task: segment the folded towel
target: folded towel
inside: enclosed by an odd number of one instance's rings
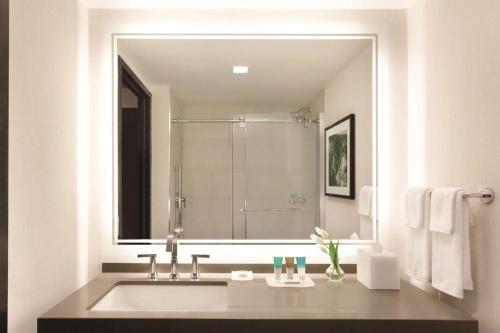
[[[359,201],[358,212],[361,215],[372,217],[372,187],[370,186],[363,186],[360,191]]]
[[[415,187],[408,189],[406,196],[405,213],[406,225],[411,228],[424,228],[424,203],[426,195],[431,189],[424,187]],[[430,201],[429,204],[430,207]]]
[[[430,228],[431,231],[449,234],[451,234],[453,229],[453,225],[455,210],[455,200],[457,193],[462,189],[458,188],[438,188],[433,190],[431,198],[431,205]]]
[[[454,216],[452,222],[452,232],[433,232],[432,239],[432,286],[441,291],[458,298],[463,298],[463,290],[473,290],[473,283],[471,275],[470,248],[469,232],[470,220],[471,222],[468,201],[463,199],[463,191],[459,190],[455,195]]]
[[[406,192],[405,215],[406,226],[410,228],[418,229],[424,227],[424,206],[426,194],[432,190],[426,187],[412,187]],[[429,204],[430,207],[430,201]]]
[[[426,190],[423,197],[418,199],[422,202],[421,212],[418,213],[422,222],[422,226],[418,228],[414,228],[407,223],[408,228],[407,233],[406,260],[406,273],[411,277],[424,282],[429,282],[431,278],[431,234],[429,230],[431,203],[431,190],[427,189]],[[415,205],[407,205],[405,209],[409,209],[413,210]],[[410,196],[407,196],[407,203],[408,201]],[[407,210],[406,215],[410,214]]]

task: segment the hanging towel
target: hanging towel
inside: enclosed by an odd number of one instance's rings
[[[361,215],[360,216],[360,239],[365,240],[369,240],[373,239],[373,227],[372,218],[367,216]]]
[[[372,187],[370,186],[363,186],[360,191],[359,204],[358,209],[358,213],[365,216],[372,217]]]
[[[437,226],[437,229],[431,228],[433,232],[432,239],[432,286],[441,291],[458,298],[463,298],[464,295],[463,290],[473,290],[473,283],[471,275],[470,249],[469,230],[471,220],[468,201],[463,199],[463,191],[459,189],[454,197],[454,212],[451,224],[451,232],[441,232],[436,230],[445,230],[446,231],[450,229],[448,225],[444,228],[442,215],[436,215],[439,221],[433,221],[433,215],[431,215],[431,225]],[[432,195],[432,204],[434,204],[434,191]]]
[[[424,227],[424,204],[427,192],[431,189],[424,187],[414,187],[407,190],[405,206],[405,213],[406,225],[410,228],[414,228],[416,229]],[[430,208],[430,201],[428,205]]]
[[[448,234],[452,234],[455,209],[455,200],[457,193],[462,189],[458,188],[438,188],[433,190],[431,201],[431,206],[430,229],[432,231]]]
[[[431,233],[429,229],[431,204],[431,196],[432,190],[425,188],[420,188],[423,190],[414,191],[410,194],[411,188],[408,192],[406,200],[407,232],[406,263],[406,273],[411,277],[424,282],[429,282],[431,279]],[[409,222],[408,217],[413,214],[417,214],[421,220],[422,225],[418,228],[413,227]],[[419,201],[421,204],[412,203],[408,201]],[[416,217],[411,219],[415,221]]]

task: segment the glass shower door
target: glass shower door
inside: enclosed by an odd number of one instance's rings
[[[291,122],[289,112],[270,114],[247,114],[245,126],[233,124],[233,238],[238,239],[306,239],[313,230],[314,226],[319,224],[318,151],[318,124],[309,124],[308,128],[302,124]]]

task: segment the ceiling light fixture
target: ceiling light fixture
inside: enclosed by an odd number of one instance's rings
[[[249,69],[249,67],[247,66],[233,66],[233,74],[247,74]]]

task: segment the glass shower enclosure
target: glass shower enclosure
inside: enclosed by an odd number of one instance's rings
[[[185,113],[183,119],[172,120],[172,132],[177,134],[171,141],[171,150],[178,158],[172,158],[171,169],[171,226],[181,226],[185,239],[238,239],[243,240],[306,239],[320,221],[319,208],[319,127],[317,121],[298,121],[288,112],[235,114],[223,119],[189,117],[189,113]]]

